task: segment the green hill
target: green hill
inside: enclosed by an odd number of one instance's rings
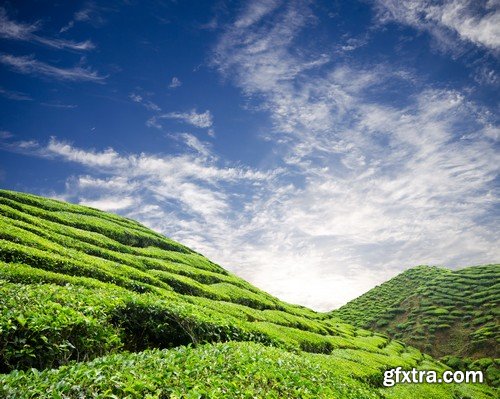
[[[499,346],[500,338],[500,264],[470,267],[454,271],[437,267],[419,266],[406,271],[370,291],[333,312],[333,315],[356,326],[381,332],[418,348],[436,357],[443,357],[448,364],[460,367],[466,367],[475,361],[474,367],[488,368],[500,354]],[[493,367],[489,370],[498,382],[498,367]]]
[[[413,348],[383,335],[352,326],[334,317],[280,301],[230,273],[199,254],[150,230],[134,221],[86,207],[69,204],[32,195],[0,190],[0,374],[0,398],[80,398],[85,397],[126,398],[284,398],[495,398],[497,391],[483,384],[437,384],[382,386],[384,369],[396,367],[443,370],[447,367]]]

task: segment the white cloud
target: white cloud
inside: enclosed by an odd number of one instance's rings
[[[133,101],[137,103],[141,104],[147,109],[153,111],[157,111],[155,112],[161,111],[161,108],[156,104],[150,100],[147,99],[143,96],[139,94],[135,93],[130,93],[129,98]]]
[[[0,87],[0,95],[6,98],[17,101],[32,101],[33,99],[32,97],[25,93],[9,90],[2,87]]]
[[[118,199],[115,197],[107,197],[109,198],[103,197],[105,198],[100,198],[96,200],[92,200],[83,198],[79,201],[80,204],[92,207],[106,211],[123,211],[123,210],[131,207],[134,203],[134,199],[129,197],[122,198]]]
[[[366,45],[368,41],[367,40],[366,38],[357,38],[351,37],[346,39],[344,44],[340,45],[340,50],[346,52],[350,52],[355,50]]]
[[[206,112],[199,113],[194,109],[188,112],[172,112],[164,114],[158,116],[158,118],[179,120],[196,127],[203,128],[210,128],[213,124],[213,117],[209,110],[204,111]]]
[[[208,158],[213,156],[207,144],[202,142],[195,136],[191,134],[187,133],[181,133],[181,138],[185,141],[186,145],[194,150],[204,157]]]
[[[85,81],[102,82],[106,77],[100,75],[92,69],[78,66],[70,68],[61,68],[50,65],[29,56],[16,56],[8,54],[0,54],[0,63],[5,65],[17,73],[38,75],[52,78],[60,80],[75,81]]]
[[[67,49],[81,51],[93,50],[96,46],[89,40],[82,42],[76,42],[69,40],[44,37],[34,33],[39,30],[40,23],[27,24],[14,21],[8,18],[7,14],[5,9],[0,7],[0,37],[9,39],[25,41],[37,43],[59,49]]]
[[[105,189],[109,189],[113,191],[118,190],[134,189],[138,187],[132,184],[125,176],[118,176],[111,178],[104,179],[100,178],[96,178],[89,175],[83,175],[78,177],[76,181],[72,179],[69,181],[72,183],[83,189],[98,189],[96,190]]]
[[[146,126],[159,129],[162,129],[161,119],[165,119],[178,120],[187,124],[200,128],[210,128],[213,124],[213,116],[209,110],[199,113],[194,109],[188,112],[176,112],[162,113],[162,108],[147,98],[151,94],[147,93],[143,95],[133,92],[129,94],[129,98],[133,101],[142,105],[149,110],[155,112],[146,122]]]
[[[494,148],[491,122],[484,121],[480,112],[459,93],[446,90],[416,91],[398,107],[364,100],[367,91],[378,90],[383,100],[385,87],[396,81],[412,85],[412,77],[404,71],[391,70],[387,65],[369,66],[364,70],[340,63],[324,68],[331,61],[320,54],[311,60],[301,57],[294,39],[310,18],[304,2],[291,2],[269,15],[265,23],[249,26],[237,22],[246,18],[241,15],[224,33],[215,49],[214,65],[249,96],[263,99],[260,109],[268,111],[274,126],[270,139],[279,144],[289,172],[302,183],[295,186],[282,186],[248,204],[246,223],[239,221],[239,238],[229,245],[231,250],[213,255],[224,264],[234,264],[234,258],[239,260],[237,270],[250,280],[280,297],[323,309],[340,304],[362,293],[361,287],[368,288],[415,264],[426,263],[454,266],[494,261],[500,255],[496,243],[498,239],[494,223],[487,219],[498,196],[494,189],[499,157]],[[301,280],[310,284],[299,293],[294,287],[301,287]],[[319,65],[326,72],[309,74]],[[466,132],[471,135],[469,140],[458,139]],[[317,293],[315,298],[308,297],[310,291]]]
[[[95,45],[89,40],[82,42],[75,42],[67,40],[61,39],[51,38],[47,38],[36,36],[32,39],[36,42],[52,47],[59,49],[68,49],[81,51],[85,51],[94,49]]]
[[[78,107],[77,105],[73,104],[66,104],[62,103],[59,101],[54,101],[52,102],[45,102],[39,103],[43,106],[55,108],[64,109],[73,109]]]
[[[179,78],[175,77],[173,77],[169,85],[169,88],[176,88],[181,86],[182,84],[182,83]]]
[[[275,1],[273,0],[269,1],[258,0],[250,2],[245,10],[240,14],[239,18],[235,21],[234,25],[238,28],[247,28],[252,25],[258,22],[265,16],[271,12],[275,9],[280,5],[281,1]]]
[[[286,300],[325,310],[338,306],[406,268],[420,263],[460,265],[488,262],[499,256],[494,221],[478,224],[476,220],[484,217],[497,199],[491,185],[499,161],[484,130],[491,128],[481,122],[469,129],[467,139],[455,140],[457,122],[463,119],[477,123],[477,116],[472,106],[455,92],[430,90],[416,94],[410,105],[399,108],[364,103],[358,98],[349,98],[357,122],[333,136],[302,131],[302,121],[297,122],[298,130],[288,132],[295,138],[286,145],[290,170],[265,173],[249,169],[217,167],[212,160],[216,158],[185,155],[164,157],[142,154],[124,156],[111,149],[98,152],[79,149],[53,139],[48,145],[37,150],[42,156],[57,157],[91,168],[94,173],[69,180],[65,198],[137,218],[151,227],[192,247],[257,285]],[[206,154],[210,149],[188,134],[183,137],[193,149]],[[364,157],[364,162],[355,162],[345,168],[340,161],[354,153]],[[347,79],[346,87],[358,86],[346,71],[328,75]],[[304,182],[299,187],[288,180],[290,173]],[[115,204],[116,198],[131,198],[130,202]],[[382,136],[389,141],[388,145],[376,144]]]
[[[60,33],[66,32],[73,28],[77,22],[86,22],[91,24],[94,26],[99,26],[105,23],[105,21],[101,14],[102,9],[98,7],[95,3],[91,2],[87,2],[81,9],[74,13],[73,19],[71,20],[65,25],[60,29]]]
[[[495,148],[499,137],[494,115],[490,115],[457,91],[414,85],[411,74],[382,65],[366,65],[362,68],[337,62],[322,54],[307,58],[295,39],[312,18],[306,2],[284,3],[252,2],[222,34],[214,51],[214,66],[246,95],[260,101],[259,111],[268,113],[272,124],[265,136],[274,144],[272,150],[281,168],[270,171],[225,164],[213,153],[212,148],[191,134],[181,136],[192,151],[177,156],[156,154],[121,154],[112,149],[97,152],[52,139],[46,147],[38,144],[12,144],[8,149],[76,163],[85,168],[85,174],[68,179],[65,198],[74,201],[102,201],[100,206],[110,206],[201,252],[230,270],[283,299],[325,311],[340,305],[409,267],[422,263],[447,265],[452,267],[495,261],[499,258],[497,219],[491,208],[498,202],[498,190],[495,184],[500,160]],[[208,128],[212,125],[211,112],[193,112],[166,114],[195,126]],[[411,95],[399,94],[402,101],[387,101],[387,89],[396,82],[411,87]],[[151,117],[149,123],[158,125],[164,114]],[[116,198],[129,200],[120,210]]]
[[[5,38],[10,38],[20,40],[27,40],[38,28],[38,24],[28,24],[20,23],[13,21],[8,18],[6,10],[2,7],[0,10],[0,37]]]
[[[88,5],[87,6],[75,13],[75,20],[78,21],[87,21],[91,20],[91,17],[95,9],[92,5]]]
[[[21,151],[30,151],[35,150],[38,146],[38,145],[37,141],[33,140],[24,140],[17,142],[14,144],[16,148],[20,150]]]
[[[191,219],[200,218],[209,224],[218,224],[218,218],[224,218],[223,214],[230,209],[231,195],[225,188],[239,183],[251,185],[274,178],[274,173],[262,172],[240,167],[220,167],[215,164],[216,157],[211,154],[206,146],[192,136],[185,136],[189,145],[199,152],[193,155],[168,156],[152,155],[143,153],[125,156],[121,155],[111,148],[101,151],[84,150],[53,138],[44,146],[35,141],[16,142],[2,146],[8,150],[76,163],[102,176],[83,175],[69,179],[64,197],[107,210],[122,210],[134,207],[130,212],[135,212],[138,208],[159,203],[163,209],[173,209],[180,224],[185,217]],[[204,152],[203,157],[198,156],[200,150]]]
[[[146,126],[148,127],[160,129],[162,128],[162,125],[158,122],[158,118],[157,116],[153,116],[149,118],[148,119],[146,122]]]
[[[0,130],[0,139],[8,139],[13,137],[13,134],[11,132],[4,130]]]
[[[88,151],[77,149],[70,145],[70,144],[59,141],[52,137],[49,142],[49,143],[44,149],[44,154],[48,156],[52,156],[54,155],[59,156],[66,160],[76,162],[89,167],[118,168],[123,167],[127,165],[127,160],[119,156],[117,152],[111,148],[109,148],[102,152]]]
[[[481,84],[485,85],[498,86],[500,85],[500,78],[497,72],[493,69],[485,65],[476,68],[472,75],[475,81]]]
[[[71,20],[59,30],[59,33],[64,33],[68,31],[74,27],[75,22],[72,20]]]
[[[498,1],[484,1],[460,0],[440,1],[418,0],[374,0],[378,11],[378,17],[383,22],[394,21],[412,26],[417,29],[427,31],[448,48],[456,45],[456,41],[449,37],[450,32],[455,34],[461,39],[497,51],[500,47],[500,9]]]
[[[130,99],[135,102],[140,103],[142,102],[143,98],[141,95],[135,93],[131,93],[129,96]]]

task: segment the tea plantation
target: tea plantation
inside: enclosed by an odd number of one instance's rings
[[[346,323],[335,317],[283,302],[233,275],[199,254],[131,220],[90,208],[0,189],[0,397],[7,398],[377,398],[496,398],[498,391],[485,384],[435,384],[382,386],[383,370],[394,367],[444,370],[447,366],[397,340]]]
[[[385,333],[394,338],[399,339],[436,357],[440,357],[450,365],[456,368],[473,368],[487,371],[489,379],[498,385],[500,381],[499,361],[500,323],[500,264],[470,267],[454,271],[444,268],[421,266],[408,270],[331,313],[354,325]]]

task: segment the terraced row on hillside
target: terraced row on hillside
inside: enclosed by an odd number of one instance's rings
[[[498,361],[493,360],[500,356],[500,264],[470,267],[454,271],[443,268],[421,266],[408,270],[343,306],[332,314],[356,326],[379,331],[401,340],[437,357],[445,357],[447,361],[463,367],[475,360],[485,368],[492,366],[490,372],[499,383]]]
[[[287,304],[256,288],[193,251],[130,220],[89,208],[0,189],[0,374],[0,397],[14,398],[55,397],[73,398],[88,397],[174,398],[179,397],[265,397],[414,398],[415,391],[428,398],[494,398],[496,391],[484,385],[427,385],[380,388],[384,369],[395,366],[443,369],[443,365],[414,349],[380,334],[367,331],[305,308]]]
[[[449,270],[444,268],[424,266],[418,266],[405,271],[380,285],[375,287],[359,297],[351,301],[347,304],[332,312],[332,315],[339,316],[353,324],[365,327],[378,327],[379,322],[382,327],[386,326],[387,321],[384,317],[384,315],[396,314],[399,304],[416,293],[419,288],[436,277],[443,274],[447,274]]]

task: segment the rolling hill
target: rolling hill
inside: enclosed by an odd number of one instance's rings
[[[394,367],[445,370],[446,366],[414,348],[384,335],[353,326],[333,316],[286,303],[260,290],[186,247],[148,229],[135,221],[86,207],[0,189],[0,374],[0,398],[70,398],[93,397],[120,398],[280,398],[284,397],[309,398],[495,398],[497,390],[484,384],[401,384],[388,388],[382,387],[383,371]]]
[[[475,367],[490,368],[490,378],[495,378],[497,385],[500,376],[498,370],[498,360],[495,368],[495,359],[500,356],[499,344],[500,340],[500,264],[466,267],[455,271],[443,268],[424,266],[415,267],[376,287],[332,313],[336,317],[356,326],[381,332],[415,347],[435,357],[443,358],[448,364],[462,368],[475,362]]]

